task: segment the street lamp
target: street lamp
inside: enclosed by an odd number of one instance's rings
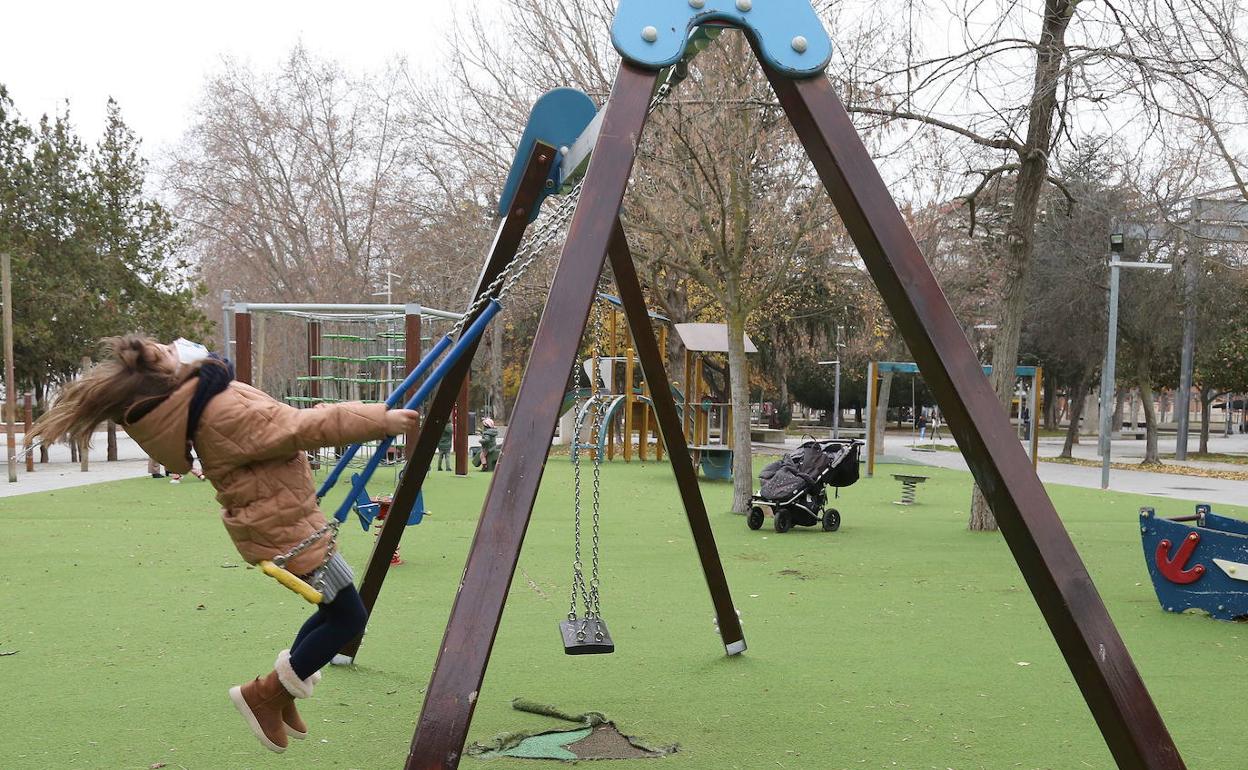
[[[816,362],[820,365],[834,365],[835,369],[834,378],[834,402],[832,436],[833,439],[839,439],[840,407],[840,380],[841,376],[840,359],[841,349],[845,347],[841,341],[841,337],[843,326],[837,325],[837,338],[836,342],[837,356],[837,360]]]
[[[1098,445],[1102,460],[1101,489],[1108,489],[1111,460],[1111,426],[1114,410],[1112,401],[1115,379],[1120,268],[1128,268],[1168,270],[1174,266],[1168,262],[1155,263],[1145,262],[1122,262],[1119,256],[1125,248],[1125,235],[1116,229],[1109,237],[1110,255],[1109,311],[1106,356],[1103,368],[1100,399],[1101,407]]]

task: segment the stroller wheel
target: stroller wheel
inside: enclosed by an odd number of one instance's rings
[[[790,511],[784,508],[780,508],[775,511],[773,524],[775,532],[782,533],[789,531],[792,526],[792,515]]]
[[[833,532],[839,529],[841,522],[841,517],[839,513],[836,509],[828,509],[823,513],[822,526],[823,530],[827,532]]]
[[[747,515],[747,526],[752,530],[757,530],[761,528],[765,519],[765,514],[761,508],[753,506]]]

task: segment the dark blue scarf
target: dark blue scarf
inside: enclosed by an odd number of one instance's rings
[[[214,353],[200,367],[195,392],[189,404],[186,434],[187,458],[191,459],[190,452],[195,434],[204,410],[211,399],[228,388],[229,384],[235,377],[235,370],[232,362]]]

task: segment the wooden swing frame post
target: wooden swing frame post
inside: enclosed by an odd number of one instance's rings
[[[766,75],[933,392],[981,488],[985,490],[1009,546],[1119,767],[1177,770],[1185,766],[1085,568],[989,384],[941,290],[831,84],[822,73],[804,80],[790,79],[763,62]],[[680,490],[700,499],[687,450],[679,445],[682,433],[647,317],[618,216],[658,73],[623,61],[602,116],[602,126],[516,402],[511,425],[517,430],[497,469],[483,509],[405,765],[407,770],[457,768],[533,507],[566,384],[608,249],[653,396]],[[745,644],[725,584],[712,590],[726,647]],[[708,525],[709,553],[699,554],[718,566]],[[696,512],[686,507],[693,526]]]
[[[466,395],[471,364],[480,340],[474,340],[440,382],[423,416],[422,425],[407,461],[388,514],[377,537],[358,591],[367,610],[372,612],[407,523],[437,449],[437,444],[454,409],[456,415],[455,434],[467,431],[467,412]],[[479,297],[511,262],[517,252],[529,221],[529,213],[541,194],[555,157],[557,149],[538,142],[531,154],[511,209],[499,228],[472,296]],[[362,641],[361,635],[350,642],[340,651],[343,656],[354,660]],[[466,440],[456,448],[456,467],[459,474],[462,446],[463,476],[467,471]],[[466,329],[479,312],[463,322]]]
[[[235,379],[252,386],[252,317],[244,303],[236,303],[234,307],[234,323],[236,354],[234,362],[235,368]]]

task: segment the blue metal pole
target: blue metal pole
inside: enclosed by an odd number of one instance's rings
[[[424,356],[417,366],[392,393],[387,399],[385,403],[388,409],[394,408],[400,401],[405,391],[431,368],[438,358],[454,342],[450,336],[446,335]],[[362,444],[352,444],[338,461],[333,469],[317,493],[318,500],[322,498],[335,486],[344,470],[360,448]]]
[[[479,338],[490,321],[502,308],[496,300],[491,300],[468,328],[461,333],[460,338],[416,392],[404,405],[404,409],[414,409],[426,400],[451,368],[468,348]],[[362,473],[353,478],[352,489],[334,515],[339,522],[345,521],[355,498],[365,486],[395,437],[390,436],[384,439],[366,465]]]

